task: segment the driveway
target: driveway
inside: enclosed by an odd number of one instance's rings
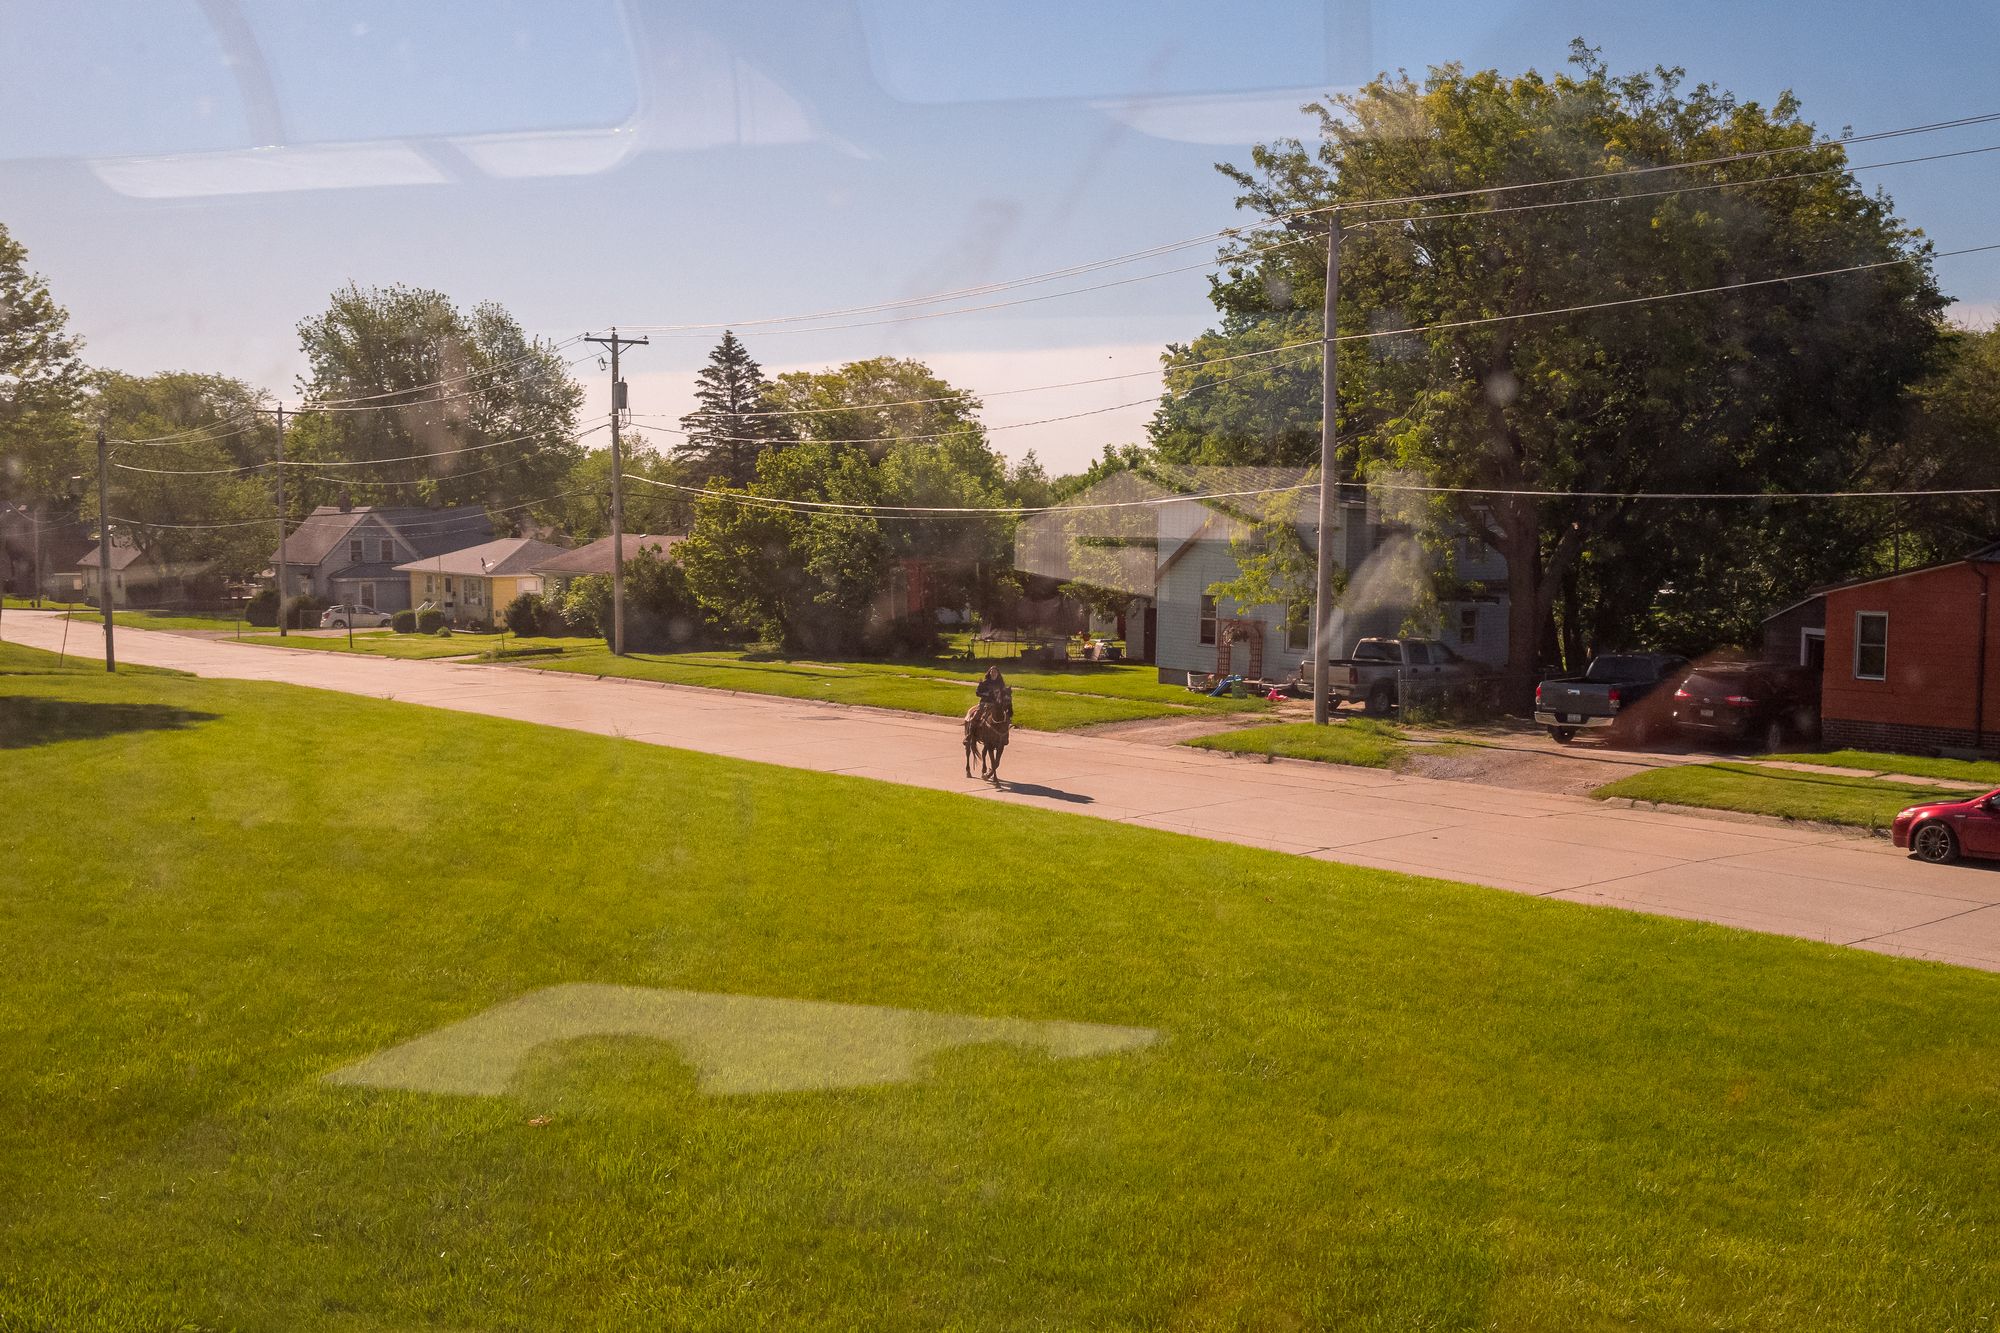
[[[950,791],[1363,866],[1440,877],[1568,901],[1706,921],[2000,971],[2000,873],[1974,866],[1934,867],[1914,863],[1878,840],[1674,813],[1621,809],[1569,795],[1525,792],[1327,765],[1235,759],[1215,753],[1108,738],[1016,732],[999,787],[964,779],[958,725],[951,719],[496,666],[299,651],[163,633],[119,631],[120,661],[172,667],[211,677],[278,681],[573,729],[748,760]],[[53,614],[8,611],[0,623],[0,639],[53,650],[63,631]],[[72,623],[68,651],[101,655],[101,631]]]

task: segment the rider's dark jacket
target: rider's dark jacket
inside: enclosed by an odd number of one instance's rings
[[[1007,696],[1007,688],[1003,679],[982,678],[977,685],[976,694],[980,702],[1003,706]]]

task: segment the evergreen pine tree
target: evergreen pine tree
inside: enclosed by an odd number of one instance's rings
[[[766,448],[790,437],[783,417],[768,416],[767,379],[743,343],[726,330],[697,379],[697,410],[680,418],[687,437],[673,452],[694,465],[695,472],[704,479],[743,485],[754,479],[758,455]]]

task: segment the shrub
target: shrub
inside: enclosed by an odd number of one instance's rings
[[[468,632],[484,634],[493,632],[494,627],[491,621],[482,618],[472,621],[463,628]]]
[[[247,623],[257,627],[272,628],[277,625],[278,611],[278,595],[275,588],[262,588],[252,595],[245,605],[244,616]]]
[[[444,627],[444,616],[442,610],[432,607],[416,611],[414,622],[416,632],[422,634],[433,634]]]
[[[573,632],[581,634],[597,634],[609,638],[611,607],[611,581],[607,575],[587,575],[574,580],[570,585],[562,605],[563,618]]]
[[[649,550],[643,550],[625,563],[626,646],[628,651],[657,652],[681,650],[697,643],[707,636],[702,611],[689,587],[686,571],[677,561],[661,558]],[[608,623],[608,605],[602,614]]]
[[[550,632],[553,617],[543,598],[535,592],[522,592],[508,604],[503,613],[505,625],[517,636],[534,636]]]
[[[441,638],[448,638],[453,636],[453,631],[448,627],[441,625],[432,632],[434,637]]]
[[[412,609],[401,609],[392,614],[392,630],[399,634],[413,634],[417,628],[417,612]]]
[[[328,603],[310,594],[303,594],[287,602],[285,608],[285,618],[288,629],[318,628],[321,613],[327,609]]]
[[[864,645],[871,655],[905,658],[932,657],[942,652],[943,643],[933,612],[916,612],[901,617],[871,621],[864,634]]]

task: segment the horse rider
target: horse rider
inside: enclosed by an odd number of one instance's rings
[[[1010,720],[1011,706],[1011,691],[1005,681],[998,664],[990,664],[976,688],[978,703],[967,713],[967,721],[971,720],[982,708],[990,706],[1002,719]]]

